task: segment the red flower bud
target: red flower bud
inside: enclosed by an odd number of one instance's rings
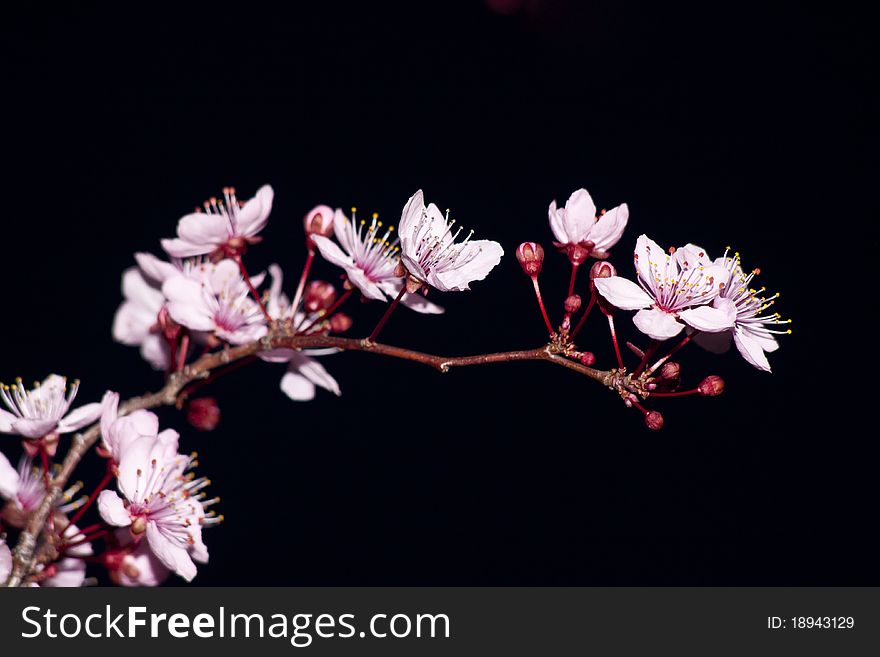
[[[541,273],[544,256],[544,250],[540,244],[533,242],[523,242],[516,250],[516,257],[527,276],[534,277]]]
[[[351,317],[344,313],[336,313],[329,319],[330,329],[332,333],[341,333],[347,331],[352,325],[353,321]]]
[[[574,294],[569,296],[565,300],[564,305],[564,309],[567,314],[572,314],[576,313],[579,309],[581,305],[581,298],[578,294]]]
[[[330,238],[333,234],[333,225],[334,213],[333,209],[325,205],[318,205],[306,214],[304,220],[304,228],[307,236],[318,235]]]
[[[649,429],[654,430],[658,430],[662,429],[664,422],[663,416],[659,412],[655,411],[650,411],[644,415],[644,420],[646,425]]]
[[[596,361],[595,355],[591,352],[584,352],[580,355],[579,359],[582,364],[586,366],[592,366]]]
[[[610,262],[604,261],[598,261],[590,268],[590,279],[592,280],[596,278],[606,278],[618,275],[616,269]]]
[[[336,299],[336,291],[333,285],[327,281],[316,280],[309,283],[305,289],[304,300],[304,306],[307,312],[312,313],[322,310],[326,310],[332,306]]]
[[[203,397],[190,400],[187,404],[186,411],[187,421],[195,428],[200,431],[213,431],[219,423],[221,415],[220,410],[215,399],[211,397]]]
[[[661,368],[657,378],[670,381],[680,379],[681,369],[680,364],[674,361],[667,361]]]
[[[723,379],[719,376],[715,375],[710,375],[703,379],[697,387],[700,395],[705,396],[717,396],[723,393],[725,384]]]

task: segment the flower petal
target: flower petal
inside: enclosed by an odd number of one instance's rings
[[[728,299],[722,299],[716,298],[712,306],[707,305],[681,311],[679,315],[680,319],[698,330],[710,333],[724,331],[733,327],[737,316],[736,305]]]
[[[53,419],[34,419],[16,418],[12,424],[12,432],[31,439],[42,438],[57,427],[57,420]]]
[[[288,372],[295,372],[303,376],[312,383],[325,389],[339,396],[341,392],[339,385],[335,380],[319,362],[313,358],[306,356],[299,352],[295,352],[290,361],[288,368]]]
[[[14,415],[5,410],[0,409],[0,432],[7,433],[12,432],[12,425],[18,418]]]
[[[4,583],[9,576],[12,570],[12,559],[11,552],[3,539],[0,539],[0,583]]]
[[[638,329],[650,337],[659,340],[664,340],[678,335],[684,327],[673,315],[657,309],[652,309],[648,310],[641,310],[634,316],[633,321]]]
[[[617,276],[603,278],[597,278],[593,280],[599,293],[612,305],[623,310],[636,310],[650,307],[654,301],[639,285],[627,279]]]
[[[144,340],[141,345],[140,351],[141,355],[155,370],[166,371],[170,363],[170,348],[166,340],[160,334],[150,334]]]
[[[641,280],[648,285],[649,288],[654,289],[656,284],[654,277],[651,272],[651,262],[659,269],[661,273],[665,271],[669,256],[659,245],[642,233],[637,240],[634,256],[637,271]],[[678,271],[675,265],[675,270],[671,273],[677,275]]]
[[[320,235],[313,235],[312,239],[323,257],[329,262],[341,268],[348,268],[353,266],[354,262],[351,257],[347,254],[334,242],[328,238]]]
[[[143,274],[152,281],[160,286],[167,278],[180,273],[180,269],[173,264],[162,260],[150,253],[144,252],[137,252],[134,257]]]
[[[367,277],[363,271],[356,266],[353,265],[346,268],[346,273],[351,283],[355,285],[361,292],[367,298],[379,301],[387,301],[386,297],[383,291],[379,285]]]
[[[214,250],[215,246],[213,245],[196,244],[177,238],[165,239],[160,240],[161,246],[169,256],[179,258],[186,258],[206,254]]]
[[[259,233],[265,226],[272,208],[274,196],[274,191],[272,187],[264,184],[248,202],[239,210],[237,218],[236,233],[246,237],[252,237]]]
[[[589,193],[585,189],[581,188],[572,193],[566,203],[564,224],[571,243],[578,243],[588,239],[592,239],[591,230],[595,223],[596,215],[596,207]]]
[[[557,208],[557,203],[553,199],[548,208],[548,216],[551,230],[557,242],[564,244],[569,243],[569,237],[565,225],[565,210]]]
[[[0,497],[6,500],[10,500],[15,497],[18,492],[20,484],[20,478],[17,471],[8,460],[4,454],[0,453]],[[2,577],[0,577],[0,582],[2,582]]]
[[[103,490],[99,495],[97,501],[99,513],[102,519],[110,525],[121,527],[126,527],[132,524],[131,516],[126,508],[122,499],[115,491],[109,490]]]
[[[169,300],[167,305],[168,311],[174,320],[194,330],[209,331],[214,329],[213,313],[207,302],[206,296],[203,286],[200,282],[180,276],[176,276],[165,281],[163,285],[163,292]]]
[[[403,209],[398,228],[399,235],[409,235],[413,228],[417,225],[424,210],[425,210],[424,197],[422,190],[420,189],[409,198]]]
[[[614,207],[596,220],[587,238],[595,243],[593,254],[605,256],[609,250],[619,241],[627,225],[629,214],[627,203]]]
[[[146,538],[150,549],[163,564],[188,582],[192,581],[197,573],[197,569],[187,550],[177,544],[162,533],[155,521],[147,522]]]
[[[503,254],[503,249],[499,243],[489,240],[475,240],[464,244],[457,258],[463,264],[456,264],[449,270],[429,273],[430,278],[429,283],[441,291],[460,291],[469,290],[469,282],[483,280],[494,267],[498,265]]]
[[[442,314],[446,311],[444,308],[427,300],[424,295],[417,293],[413,294],[405,293],[401,300],[402,304],[415,311],[424,314]],[[396,298],[403,284],[403,279],[391,279],[382,282],[380,286],[385,293],[392,298]]]
[[[226,242],[230,236],[231,228],[229,219],[223,215],[199,212],[186,215],[180,219],[177,228],[177,234],[179,238],[193,244],[209,246],[211,249]]]
[[[734,341],[739,351],[746,361],[758,369],[767,372],[771,372],[771,367],[763,349],[758,341],[752,335],[738,327],[734,331]]]
[[[101,416],[102,408],[102,404],[96,402],[83,405],[73,410],[58,422],[58,432],[63,434],[78,430],[84,426],[95,421]]]
[[[146,280],[140,270],[136,267],[132,267],[125,270],[122,280],[122,292],[125,299],[133,302],[139,307],[152,312],[154,316],[158,313],[162,306],[164,299],[162,292]]]

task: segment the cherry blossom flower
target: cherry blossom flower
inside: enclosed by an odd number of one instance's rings
[[[105,562],[108,568],[110,578],[118,585],[129,587],[152,587],[160,585],[170,576],[171,572],[152,552],[147,541],[134,542],[128,529],[121,529],[116,531],[115,538],[123,546],[117,550],[109,550],[105,557]]]
[[[472,230],[462,242],[455,242],[463,228],[454,228],[455,221],[443,215],[433,203],[425,207],[423,193],[420,189],[408,201],[403,210],[399,228],[401,252],[401,260],[409,275],[407,291],[414,292],[426,284],[441,291],[467,291],[471,282],[484,279],[499,262],[504,250],[499,243],[487,240],[471,240]]]
[[[732,339],[743,358],[756,368],[771,373],[771,368],[765,353],[776,351],[779,346],[774,335],[791,333],[790,329],[786,330],[775,329],[767,327],[789,324],[792,320],[783,320],[778,313],[762,314],[775,303],[778,293],[768,297],[758,296],[766,290],[762,288],[757,290],[750,287],[753,278],[761,272],[757,269],[745,275],[741,265],[739,253],[735,253],[732,257],[728,256],[729,248],[723,256],[715,260],[715,264],[724,267],[728,273],[728,278],[719,295],[713,302],[713,306],[729,307],[732,303],[736,315],[733,327],[717,333],[698,333],[693,340],[709,351],[715,353],[723,353],[729,350]]]
[[[8,578],[12,571],[12,557],[11,552],[6,544],[4,539],[0,536],[0,584],[4,583]]]
[[[173,454],[177,452],[179,436],[178,432],[172,429],[166,429],[160,432],[158,417],[152,412],[142,409],[136,410],[124,416],[118,416],[118,405],[119,397],[118,393],[107,391],[102,402],[102,412],[100,424],[102,442],[101,451],[118,464],[122,455],[128,446],[135,440],[142,437],[157,439],[167,447],[168,453]]]
[[[158,321],[165,299],[160,289],[148,281],[141,269],[132,266],[123,273],[122,288],[124,300],[114,316],[112,332],[114,340],[126,345],[140,347],[141,356],[156,370],[167,370],[170,364],[170,349],[163,335]]]
[[[63,557],[48,567],[55,573],[39,582],[42,587],[59,588],[73,588],[82,586],[86,576],[86,562],[81,558],[92,556],[94,552],[91,542],[83,541],[84,537],[75,525],[69,525],[63,533],[64,538],[69,542],[70,546],[65,551]],[[37,571],[42,573],[44,568]]]
[[[382,222],[378,220],[378,215],[374,214],[369,225],[362,219],[358,224],[354,207],[351,220],[339,209],[335,211],[333,228],[339,245],[326,237],[314,235],[312,239],[325,259],[345,270],[348,280],[359,289],[366,298],[382,301],[397,297],[404,284],[403,278],[395,273],[400,262],[398,239],[392,239],[394,228],[389,225],[382,234]],[[444,309],[428,301],[422,295],[405,293],[400,302],[422,314],[440,314]]]
[[[206,478],[195,478],[188,473],[195,463],[195,455],[185,456],[174,453],[170,445],[157,437],[141,436],[130,442],[122,452],[118,467],[117,487],[122,496],[113,491],[105,490],[98,495],[98,506],[101,517],[110,525],[129,528],[132,538],[138,542],[145,537],[150,550],[168,568],[188,581],[193,579],[197,571],[194,561],[206,563],[208,559],[207,549],[202,541],[202,526],[222,521],[204,508],[218,500],[205,501],[199,491],[210,483]]]
[[[162,239],[161,245],[170,256],[181,258],[209,254],[216,260],[243,253],[248,244],[254,244],[260,241],[258,234],[265,226],[271,211],[274,193],[270,186],[264,184],[253,198],[243,203],[238,202],[234,189],[230,187],[223,190],[223,200],[212,198],[203,204],[204,212],[200,209],[179,219],[176,239]]]
[[[33,465],[32,459],[25,454],[20,460],[17,469],[12,467],[7,458],[0,453],[0,497],[7,501],[0,515],[3,521],[15,527],[22,527],[26,523],[28,516],[40,506],[46,494],[45,478],[42,471]],[[82,490],[83,484],[79,482],[65,490],[56,505],[58,511],[65,514],[79,508],[84,502],[85,496],[78,498],[74,497]]]
[[[627,224],[629,212],[625,203],[597,215],[596,207],[589,193],[584,189],[580,189],[571,194],[564,208],[558,208],[555,200],[550,204],[548,212],[551,229],[556,239],[553,245],[568,255],[573,264],[578,265],[591,256],[601,259],[607,258],[610,250],[620,239]]]
[[[19,486],[19,474],[4,455],[0,452],[0,497],[8,500],[12,499],[16,496]]]
[[[79,380],[72,382],[68,387],[67,378],[52,374],[28,392],[23,386],[20,378],[14,385],[0,385],[0,397],[11,413],[0,409],[0,432],[20,435],[28,439],[39,439],[51,434],[66,434],[77,430],[95,421],[101,413],[101,403],[89,403],[68,412],[80,386]]]
[[[703,250],[690,244],[669,254],[646,236],[642,235],[638,238],[634,257],[638,278],[638,285],[620,276],[594,279],[594,283],[602,296],[615,307],[625,310],[639,310],[633,320],[639,330],[657,340],[668,339],[680,333],[686,324],[699,331],[712,332],[725,331],[733,326],[736,314],[733,303],[721,303],[716,306],[707,305],[714,301],[726,284],[729,277],[728,269],[710,262]]]
[[[293,401],[311,401],[315,396],[318,386],[338,396],[342,393],[337,382],[314,357],[338,353],[337,349],[310,349],[298,351],[290,349],[277,349],[260,353],[259,357],[266,362],[287,363],[288,368],[281,381],[281,390]],[[291,322],[293,328],[306,327],[319,317],[294,311],[287,296],[282,292],[283,274],[277,263],[267,267],[272,279],[266,306],[270,316],[275,320]]]
[[[241,344],[258,339],[267,333],[267,326],[261,309],[250,295],[250,291],[234,261],[228,259],[204,267],[199,279],[184,275],[171,276],[163,282],[162,291],[167,299],[167,310],[175,321],[191,330],[210,335],[233,344]],[[252,278],[253,286],[259,286],[263,276],[256,276]]]

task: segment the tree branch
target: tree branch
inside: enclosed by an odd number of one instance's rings
[[[186,385],[207,378],[213,370],[265,351],[287,348],[297,350],[311,348],[337,348],[341,350],[368,352],[411,361],[430,366],[445,374],[450,368],[513,361],[542,360],[573,370],[606,386],[613,387],[615,371],[602,371],[591,368],[565,357],[563,350],[552,343],[535,349],[494,353],[460,357],[446,357],[373,342],[368,339],[341,338],[323,335],[292,335],[282,326],[274,325],[268,335],[257,341],[204,355],[169,377],[164,387],[158,391],[129,399],[119,406],[119,416],[141,409],[150,409],[165,405],[176,405],[184,398]],[[58,473],[49,484],[46,495],[41,504],[33,513],[19,537],[15,550],[13,570],[5,586],[18,587],[33,570],[39,559],[38,539],[75,468],[86,453],[100,439],[100,423],[95,423],[86,430],[75,435]]]

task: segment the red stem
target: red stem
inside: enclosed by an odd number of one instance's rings
[[[397,296],[390,305],[371,334],[367,339],[368,342],[375,342],[376,339],[384,326],[398,305],[403,296],[407,291],[405,283]]]
[[[656,397],[665,398],[687,396],[695,394],[699,394],[699,390],[695,388],[690,390],[673,392],[651,392],[650,395],[652,397]]]
[[[314,249],[310,247],[307,256],[291,306],[295,312],[302,298],[303,292],[315,255]]]
[[[235,260],[239,267],[242,275],[252,295],[259,306],[266,320],[271,322],[271,318],[269,315],[261,297],[252,282],[240,254],[235,256]]]
[[[188,332],[185,332],[182,337],[178,354],[177,363],[177,371],[184,369],[189,348],[190,337]]]
[[[610,333],[614,347],[619,369],[624,370],[624,365],[616,333],[614,322],[612,313],[607,315]]]
[[[107,486],[114,476],[108,469],[104,476],[96,488],[89,497],[83,506],[79,508],[69,522],[72,525],[76,523],[94,502],[97,497],[103,489]]]
[[[569,336],[573,339],[581,329],[594,306],[596,301],[596,295],[592,293],[587,306],[582,316],[578,322],[575,328]]]
[[[640,375],[646,366],[648,361],[656,351],[659,346],[660,342],[654,339],[652,340],[642,357],[640,362],[633,374],[636,377]]]
[[[301,334],[305,334],[319,322],[331,316],[350,296],[353,292],[353,289],[348,289],[322,314],[314,319],[307,327],[298,330],[297,333]]]
[[[662,358],[655,363],[647,372],[651,374],[664,364],[674,354],[688,343],[696,333],[686,336],[676,345]]]
[[[572,263],[572,268],[571,272],[569,285],[568,292],[567,296],[571,296],[573,294],[577,272],[580,265]]]
[[[65,551],[78,546],[95,540],[101,538],[109,533],[109,531],[106,527],[89,535],[85,535],[79,534],[76,536],[79,540],[69,543],[64,543],[62,549]]]
[[[545,325],[548,331],[551,336],[555,335],[555,332],[550,321],[543,301],[537,276],[532,276],[531,278],[536,296]]]

